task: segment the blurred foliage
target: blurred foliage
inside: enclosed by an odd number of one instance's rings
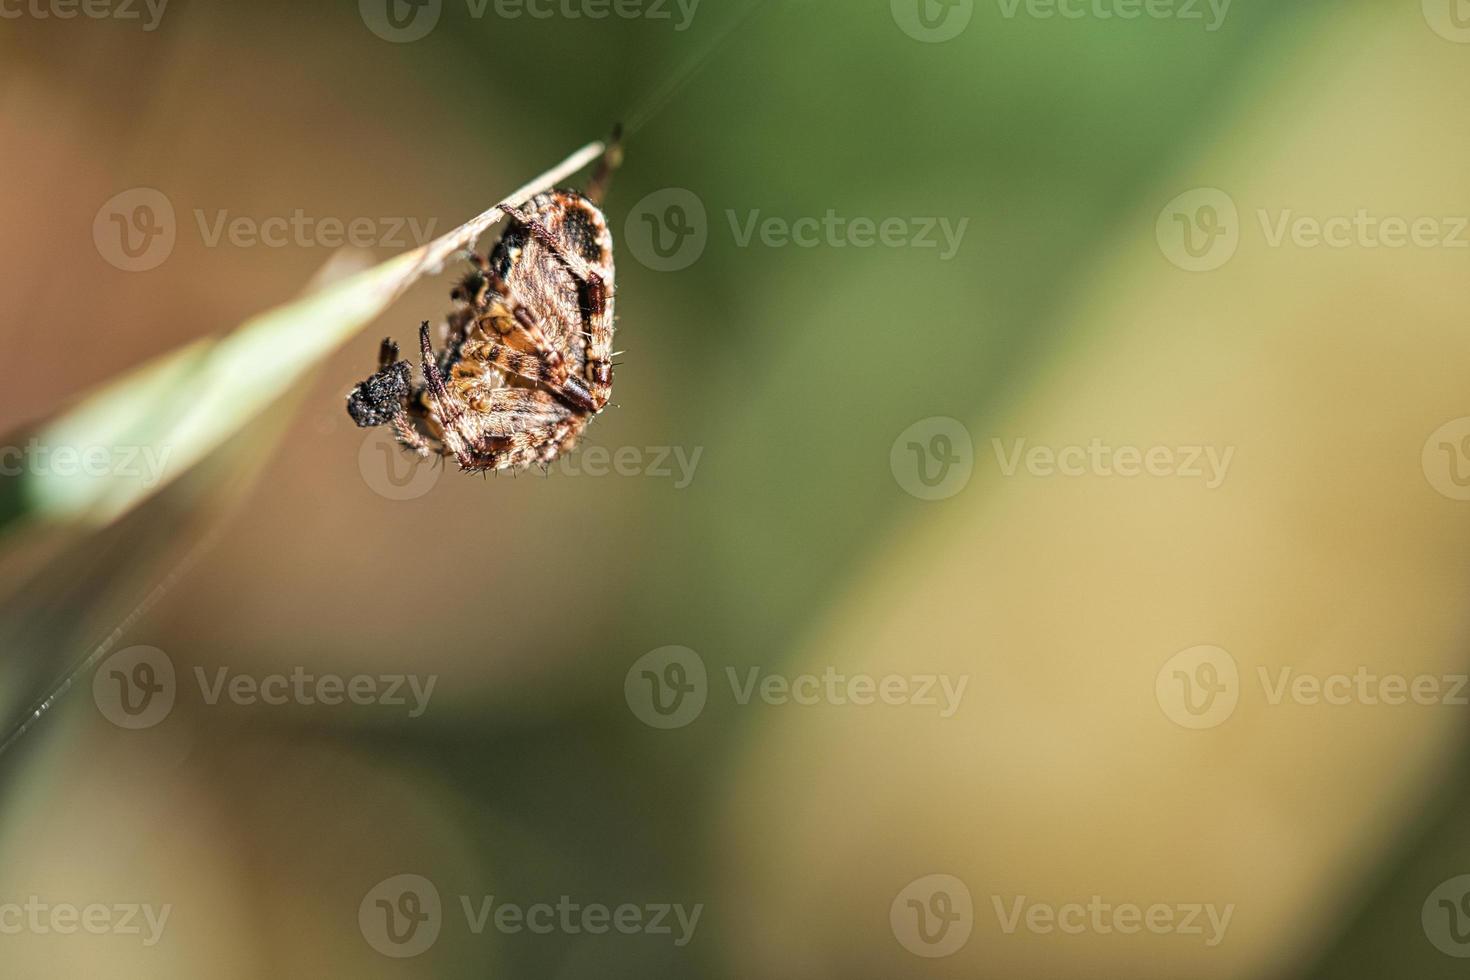
[[[190,841],[228,840],[245,855],[215,870],[241,886],[230,905],[268,945],[240,974],[282,973],[294,954],[333,968],[332,952],[307,953],[318,933],[351,948],[351,917],[330,903],[393,870],[433,867],[459,887],[513,896],[709,902],[707,942],[679,951],[645,936],[616,948],[558,937],[476,943],[453,937],[432,975],[461,976],[750,975],[750,908],[713,909],[739,892],[730,855],[759,854],[786,824],[862,828],[859,814],[817,794],[781,797],[746,769],[753,754],[811,775],[877,766],[873,781],[923,770],[920,736],[898,732],[891,757],[784,735],[765,713],[718,702],[677,737],[632,723],[621,697],[623,672],[640,653],[671,642],[697,649],[715,669],[787,665],[894,593],[969,544],[953,528],[1002,502],[979,480],[959,502],[927,506],[905,495],[887,472],[890,442],[914,420],[939,414],[969,421],[984,442],[992,419],[1025,409],[1053,373],[1114,349],[1098,313],[1116,299],[1119,252],[1198,158],[1238,159],[1235,128],[1313,82],[1299,68],[1329,38],[1372,38],[1388,15],[1361,4],[1238,2],[1218,33],[1187,22],[1005,19],[996,5],[977,4],[972,28],[948,44],[917,44],[897,30],[886,3],[761,3],[634,135],[608,207],[617,231],[644,195],[672,185],[692,190],[708,209],[709,248],[691,269],[666,275],[619,255],[619,408],[590,431],[591,444],[703,448],[693,486],[595,479],[443,484],[420,502],[362,502],[352,439],[312,433],[309,424],[339,409],[347,372],[298,391],[297,456],[254,451],[226,483],[264,487],[190,594],[223,596],[200,611],[181,601],[153,631],[192,651],[181,662],[321,663],[343,670],[409,663],[447,675],[444,710],[418,724],[383,718],[185,716],[179,743],[142,742],[179,765],[155,769],[90,735],[79,708],[16,752],[15,794],[85,809],[85,791],[56,789],[54,765],[137,766],[154,808],[196,789],[215,802],[180,831]],[[115,164],[117,186],[180,177],[158,148],[173,111],[194,106],[194,170],[218,178],[181,196],[257,206],[329,199],[338,172],[351,209],[466,214],[616,119],[632,118],[744,9],[706,4],[687,33],[651,22],[474,18],[451,2],[437,31],[410,46],[372,39],[349,5],[181,7],[156,38],[96,40],[86,56],[136,81],[137,155]],[[201,460],[318,363],[363,325],[394,333],[442,306],[439,288],[396,302],[402,262],[342,285],[256,323],[248,351],[169,374],[132,374],[75,420],[125,431],[173,398],[207,413],[216,398],[241,409],[224,423],[193,427]],[[176,510],[168,495],[96,539],[75,541],[32,566],[6,613],[23,668],[5,688],[12,712],[100,639],[167,566],[152,535],[204,536],[187,515],[209,508],[208,488]],[[1461,858],[1465,779],[1459,769],[1375,872],[1356,854],[1339,887],[1360,899],[1361,919],[1334,932],[1311,923],[1270,975],[1377,976],[1413,961],[1416,976],[1450,975],[1453,965],[1424,944],[1416,898]],[[968,217],[962,252],[948,263],[929,250],[741,248],[730,228],[756,210],[771,216]],[[277,125],[275,190],[253,190],[247,164],[207,156],[221,92],[191,86],[239,84],[247,114],[234,136]],[[953,622],[906,622],[914,652],[950,652],[978,674],[1023,670],[980,644],[996,628],[979,601]],[[58,88],[71,105],[66,58],[56,41],[8,51],[12,72]],[[1058,617],[1110,579],[1072,577],[1065,541],[1052,539]],[[879,975],[860,943],[846,958],[794,964],[791,975]],[[0,858],[39,837],[42,816],[0,813]],[[845,865],[825,880],[784,852],[773,874],[842,895]],[[112,518],[137,500],[91,494],[51,499]],[[304,121],[289,104],[293,85],[338,114]],[[324,143],[382,146],[350,168]],[[250,904],[251,889],[278,894],[300,920]],[[194,271],[211,285],[239,271],[208,255]],[[884,865],[882,840],[840,851]],[[777,796],[763,824],[737,804]],[[886,942],[882,907],[861,925]],[[189,338],[217,325],[171,318]],[[349,351],[357,368],[370,361],[366,342]],[[285,298],[254,292],[254,311]],[[51,610],[38,626],[16,610]],[[1094,743],[1087,728],[1057,738]]]

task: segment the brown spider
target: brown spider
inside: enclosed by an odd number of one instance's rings
[[[612,174],[621,161],[620,137],[616,131],[585,193],[562,189],[536,195],[522,207],[502,206],[511,222],[488,258],[472,253],[472,270],[450,294],[456,305],[449,315],[447,348],[437,355],[432,349],[427,320],[419,329],[423,385],[413,386],[409,363],[398,359],[399,346],[388,338],[381,343],[378,371],[353,389],[348,398],[348,412],[360,428],[391,424],[397,440],[423,458],[435,453],[456,459],[462,470],[478,472],[546,466],[573,448],[588,423],[608,405],[612,386],[615,277],[612,236],[600,207]]]

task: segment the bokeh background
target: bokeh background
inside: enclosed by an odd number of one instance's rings
[[[617,403],[552,475],[486,480],[410,464],[349,423],[342,396],[372,368],[378,340],[444,314],[452,272],[425,278],[214,456],[108,527],[25,527],[5,535],[0,700],[7,735],[70,676],[75,682],[0,753],[0,977],[1459,977],[1470,954],[1470,771],[1465,751],[1470,512],[1469,168],[1470,6],[1456,0],[1393,3],[848,0],[362,4],[0,2],[1,429],[24,435],[128,369],[299,296],[331,261],[381,261],[452,228],[623,119],[632,131],[606,208],[619,242]],[[316,677],[407,676],[435,686],[421,714],[393,704],[247,703],[207,694],[218,679],[299,672]],[[543,934],[474,920],[484,905],[699,909],[691,930],[590,933],[577,917]],[[127,729],[108,696],[116,672],[161,655],[176,675],[164,710]],[[804,676],[910,680],[893,704],[742,692]],[[35,905],[168,908],[162,931],[62,931]],[[109,236],[137,214],[140,187],[168,201],[167,236]],[[1038,456],[1010,465],[1017,445],[1052,453],[1099,444],[1116,454],[1060,472]],[[299,211],[312,229],[274,248],[249,233]],[[372,229],[345,259],[323,219]],[[1157,466],[1128,477],[1115,467],[1158,446]]]

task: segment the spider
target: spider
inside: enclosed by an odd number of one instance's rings
[[[379,370],[350,392],[347,411],[359,427],[391,426],[398,441],[419,456],[454,457],[463,471],[484,472],[544,467],[573,450],[584,429],[608,404],[612,386],[615,278],[612,236],[600,207],[612,175],[622,159],[620,132],[616,130],[585,192],[556,190],[536,195],[521,207],[502,205],[510,223],[489,257],[470,253],[471,270],[453,290],[446,349],[435,354],[427,320],[419,327],[422,385],[413,385],[409,362],[399,359],[399,346],[389,337],[380,346]]]

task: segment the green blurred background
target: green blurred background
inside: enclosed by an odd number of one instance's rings
[[[174,2],[63,19],[64,0],[0,3],[0,279],[5,381],[0,428],[22,433],[131,367],[297,296],[336,252],[320,233],[278,247],[210,237],[219,218],[372,219],[367,262],[416,246],[410,220],[444,233],[623,119],[633,130],[606,208],[619,245],[616,404],[553,474],[483,480],[410,464],[349,423],[342,396],[372,369],[378,338],[444,315],[452,273],[424,279],[236,441],[111,527],[28,529],[5,537],[0,695],[7,732],[93,649],[157,648],[178,672],[169,713],[137,731],[114,725],[88,670],[0,760],[0,977],[1431,977],[1463,975],[1470,808],[1464,705],[1270,698],[1279,673],[1457,677],[1467,671],[1470,497],[1440,445],[1470,447],[1470,335],[1464,320],[1470,186],[1470,7],[1457,0],[1383,3],[916,0],[631,3],[601,20],[597,0],[518,5],[363,3]],[[436,682],[421,716],[390,705],[208,703],[194,676],[411,675]],[[1033,446],[1214,447],[1232,453],[1224,480],[1007,470],[997,447]],[[472,928],[460,903],[699,906],[690,937]],[[939,676],[967,686],[954,713],[919,704],[742,703],[734,684],[756,675]],[[1231,908],[1226,931],[1004,928],[1017,898],[1027,903]],[[6,927],[4,907],[47,902],[170,906],[160,940]],[[1173,656],[1205,645],[1229,652],[1235,710],[1198,728],[1177,723],[1166,692]],[[374,902],[398,875],[427,878],[441,899],[437,939],[415,956],[384,955]],[[173,247],[135,272],[104,229],[133,188],[158,190],[173,208]],[[1388,248],[1357,231],[1340,247],[1271,238],[1280,219],[1359,214],[1439,228],[1442,239]],[[743,238],[751,221],[827,218],[905,226],[900,246]],[[667,728],[642,694],[676,656],[704,705]],[[1228,248],[1197,262],[1166,230],[1224,200]],[[947,876],[956,949],[914,937],[938,875]],[[912,239],[930,222],[962,233],[953,252]]]

